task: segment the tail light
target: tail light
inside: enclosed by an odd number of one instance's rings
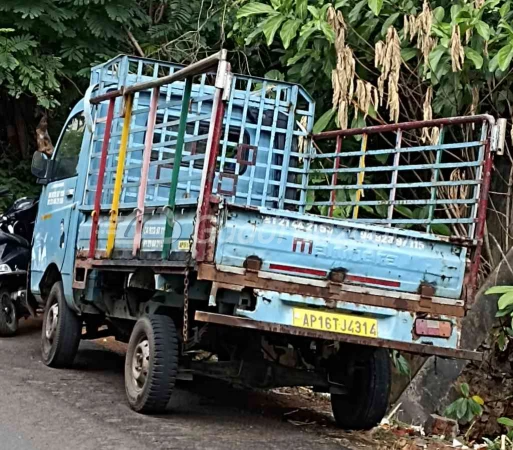
[[[427,319],[416,319],[414,327],[416,335],[421,336],[448,338],[452,335],[452,324],[450,321]]]

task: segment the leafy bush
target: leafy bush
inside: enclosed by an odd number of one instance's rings
[[[496,286],[491,288],[486,291],[487,295],[497,294],[500,295],[498,302],[498,311],[495,317],[502,318],[507,318],[506,322],[502,322],[502,326],[497,336],[497,343],[501,351],[505,350],[510,339],[513,335],[512,323],[511,321],[513,317],[513,286],[503,285],[505,286]]]
[[[400,375],[409,376],[411,376],[411,371],[410,366],[408,362],[405,357],[396,350],[392,350],[391,354],[394,367],[395,367]]]
[[[479,395],[470,396],[470,391],[468,383],[462,383],[460,386],[461,397],[446,408],[445,413],[446,416],[465,423],[471,422],[474,418],[482,415],[483,411],[482,405],[485,403]]]
[[[334,126],[336,116],[332,111],[332,72],[337,64],[336,39],[328,15],[330,4],[343,15],[346,45],[354,55],[355,67],[355,82],[362,81],[378,86],[379,69],[375,68],[376,44],[385,40],[391,25],[397,31],[401,53],[401,75],[398,83],[398,92],[401,99],[401,120],[422,119],[426,111],[422,106],[429,88],[433,89],[432,106],[433,113],[442,117],[468,114],[480,110],[509,115],[509,105],[513,99],[512,79],[507,77],[513,58],[513,13],[510,0],[457,1],[437,0],[426,2],[419,0],[312,0],[247,0],[237,13],[237,20],[229,35],[237,42],[243,42],[245,52],[249,60],[261,61],[263,65],[285,74],[287,80],[301,83],[312,93],[318,104],[319,121],[316,131]],[[352,127],[360,127],[367,121],[382,123],[384,114],[371,102],[367,119],[361,114],[354,114]],[[359,109],[354,101],[348,105],[353,111]],[[387,102],[380,101],[379,109],[385,109]]]
[[[513,420],[509,418],[505,417],[501,417],[497,419],[497,422],[507,428],[507,433],[504,437],[500,436],[492,440],[487,438],[483,438],[486,444],[488,450],[503,450],[504,448],[502,444],[502,440],[508,445],[513,447]]]
[[[0,198],[0,213],[6,210],[12,203],[15,199],[26,196],[31,197],[39,196],[40,190],[40,186],[35,184],[35,180],[31,173],[29,161],[13,161],[15,160],[5,155],[0,158],[0,186],[7,186],[9,189],[9,195]]]

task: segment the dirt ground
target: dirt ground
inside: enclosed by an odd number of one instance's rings
[[[497,423],[497,419],[501,417],[513,418],[513,342],[509,343],[504,351],[499,350],[496,337],[499,327],[497,327],[480,350],[485,351],[485,357],[483,363],[472,363],[467,366],[457,384],[465,382],[469,384],[471,395],[478,395],[484,400],[483,415],[473,423],[463,427],[462,431],[468,434],[470,439],[480,439],[484,437],[492,438],[506,432],[505,428]]]

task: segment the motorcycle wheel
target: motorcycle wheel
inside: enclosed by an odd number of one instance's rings
[[[10,292],[6,289],[0,289],[0,336],[3,337],[13,336],[17,332],[19,319],[18,316],[18,312],[15,304],[11,298]]]

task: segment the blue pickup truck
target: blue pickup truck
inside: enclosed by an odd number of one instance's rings
[[[479,359],[481,354],[460,348],[461,320],[471,306],[477,286],[493,153],[501,149],[500,128],[489,115],[460,117],[312,134],[316,103],[300,85],[232,73],[224,50],[186,67],[157,60],[120,56],[92,69],[90,89],[72,111],[50,158],[36,151],[31,170],[43,187],[34,234],[29,287],[45,312],[42,336],[42,359],[50,367],[66,367],[73,363],[80,340],[111,336],[128,344],[125,371],[126,395],[131,408],[144,414],[164,411],[177,381],[199,374],[251,387],[311,386],[315,391],[330,393],[336,424],[349,429],[374,427],[386,412],[391,381],[391,350],[453,358]]]

